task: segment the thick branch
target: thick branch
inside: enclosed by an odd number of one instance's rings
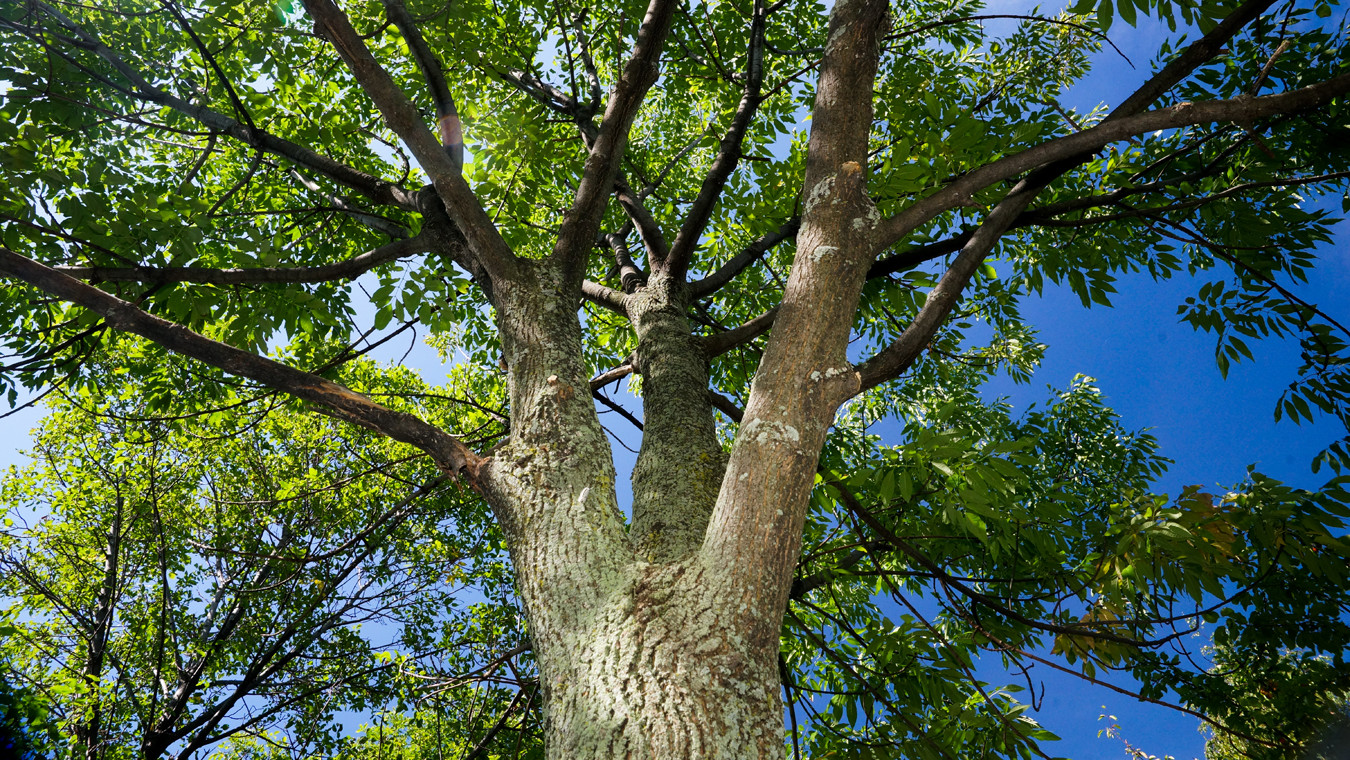
[[[907,369],[934,337],[982,260],[1045,186],[1090,158],[1092,151],[1116,140],[1146,131],[1226,119],[1249,121],[1278,113],[1288,113],[1322,103],[1350,90],[1350,74],[1344,74],[1326,82],[1264,98],[1245,96],[1230,100],[1180,104],[1153,111],[1137,113],[1215,53],[1217,49],[1260,12],[1265,0],[1254,0],[1242,9],[1246,15],[1235,14],[1192,46],[1172,64],[1153,77],[1098,126],[988,164],[887,221],[893,235],[896,222],[938,196],[968,181],[976,182],[970,191],[987,186],[976,175],[997,169],[1001,164],[1014,164],[1039,151],[1045,154],[1042,160],[1026,162],[1024,169],[1036,169],[1002,200],[964,244],[960,254],[929,295],[918,315],[894,342],[859,367],[860,392],[896,376]]]
[[[771,328],[778,312],[779,307],[774,307],[732,329],[705,337],[702,342],[705,355],[710,358],[718,356],[763,334]]]
[[[587,300],[623,316],[627,316],[627,309],[625,305],[624,293],[612,289],[592,281],[587,280],[582,282],[582,295]]]
[[[627,298],[628,310],[637,337],[636,364],[643,377],[644,434],[632,476],[633,498],[630,538],[638,555],[652,561],[670,561],[694,552],[703,540],[723,476],[724,458],[716,433],[708,390],[708,358],[691,332],[683,299],[684,283],[666,271],[653,271],[647,286]]]
[[[1153,131],[1218,121],[1250,122],[1275,115],[1294,112],[1322,105],[1350,91],[1350,74],[1343,74],[1329,80],[1296,90],[1257,98],[1245,96],[1227,100],[1184,103],[1131,116],[1105,120],[1095,127],[1036,146],[980,167],[883,222],[881,229],[881,241],[883,245],[896,241],[939,214],[967,201],[974,193],[994,184],[1035,168],[1058,161],[1075,159],[1116,141]]]
[[[1229,15],[1213,29],[1186,49],[1113,110],[1109,118],[1114,119],[1141,113],[1197,68],[1221,53],[1227,42],[1249,23],[1257,19],[1261,13],[1274,4],[1274,0],[1249,0]]]
[[[469,242],[470,249],[494,279],[509,279],[516,272],[514,255],[437,139],[424,125],[416,109],[389,74],[375,59],[344,13],[330,0],[306,0],[305,7],[346,63],[356,80],[380,111],[387,125],[409,148],[422,168],[430,177],[448,212]]]
[[[1176,188],[1179,184],[1215,174],[1216,170],[1183,175],[1138,186],[1120,188],[1102,193],[1064,200],[1025,211],[1009,226],[1008,230],[1034,226],[1053,227],[1080,227],[1148,216],[1149,212],[1176,211],[1198,207],[1253,190],[1264,188],[1284,188],[1348,178],[1350,172],[1334,172],[1318,175],[1287,177],[1236,184],[1207,195],[1191,197],[1161,206],[1137,208],[1107,215],[1065,220],[1056,219],[1064,214],[1110,206],[1121,206],[1122,199]],[[927,262],[961,250],[972,237],[974,230],[969,229],[945,239],[914,247],[876,261],[869,271],[869,279],[907,271]]]
[[[667,257],[668,245],[658,223],[645,205],[641,194],[634,193],[623,176],[619,174],[615,181],[615,195],[621,206],[637,229],[646,250],[649,263],[662,260]]]
[[[605,243],[609,246],[614,255],[615,262],[622,289],[626,293],[632,293],[647,281],[647,274],[640,269],[633,260],[625,239],[629,226],[625,224],[625,228],[618,233],[611,233],[604,236]]]
[[[139,335],[169,350],[201,361],[235,375],[248,378],[316,405],[319,411],[362,426],[414,446],[430,454],[439,468],[451,475],[467,472],[473,481],[480,458],[461,442],[438,428],[412,415],[388,409],[345,387],[320,377],[211,339],[144,311],[134,305],[7,249],[0,247],[0,272],[26,282],[51,295],[83,307],[101,316],[114,329]]]
[[[742,623],[750,642],[777,642],[781,617],[796,566],[810,491],[826,433],[849,383],[846,345],[867,269],[875,255],[873,225],[877,213],[865,191],[868,138],[873,119],[872,96],[879,56],[879,39],[887,25],[888,3],[883,0],[838,0],[831,11],[827,48],[816,92],[804,182],[806,198],[793,267],[776,320],[780,328],[769,341],[756,376],[702,549],[707,566],[716,569],[720,605]]]

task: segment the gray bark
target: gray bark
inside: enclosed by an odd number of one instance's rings
[[[647,430],[635,475],[634,521],[630,533],[617,507],[611,453],[589,395],[575,300],[562,285],[561,265],[523,262],[516,280],[496,283],[499,327],[508,368],[513,427],[509,441],[479,468],[478,483],[505,530],[541,678],[550,758],[774,758],[783,754],[783,724],[777,668],[777,641],[751,640],[724,611],[703,556],[698,552],[720,482],[723,458],[713,430],[704,353],[690,332],[679,295],[659,279],[627,300],[640,336],[639,362],[645,374]]]
[[[510,440],[477,470],[476,481],[506,532],[542,682],[548,755],[555,758],[782,758],[784,729],[777,662],[780,629],[819,453],[838,406],[858,389],[858,375],[846,359],[847,338],[867,270],[875,254],[877,214],[864,189],[870,94],[887,4],[873,0],[846,0],[835,7],[816,107],[797,257],[777,321],[780,332],[770,341],[727,467],[716,437],[708,394],[707,353],[689,329],[684,279],[659,269],[622,302],[638,336],[637,366],[644,380],[645,435],[633,475],[634,497],[631,531],[617,508],[611,452],[590,399],[583,357],[572,254],[540,262],[519,261],[513,277],[494,279],[494,301],[508,371],[512,426]]]

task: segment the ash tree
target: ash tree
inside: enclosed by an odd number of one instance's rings
[[[978,390],[996,372],[1027,378],[1044,350],[1017,308],[1052,282],[1108,306],[1115,279],[1197,274],[1205,282],[1180,315],[1215,336],[1219,370],[1253,355],[1249,342],[1271,335],[1299,341],[1302,356],[1276,414],[1347,422],[1346,328],[1299,294],[1330,221],[1309,199],[1343,193],[1350,170],[1344,13],[1328,3],[1087,1],[1061,15],[988,13],[976,1],[628,3],[591,6],[573,2],[122,2],[3,1],[0,154],[5,389],[95,393],[114,374],[134,374],[148,407],[164,415],[235,415],[278,397],[414,448],[472,494],[504,537],[535,668],[492,728],[524,734],[536,709],[548,757],[1030,756],[1049,738],[1005,689],[984,685],[972,667],[980,650],[1108,683],[1114,670],[1137,678],[1140,699],[1172,705],[1274,757],[1298,753],[1303,734],[1280,727],[1278,699],[1234,698],[1226,674],[1185,647],[1198,625],[1230,651],[1327,663],[1317,688],[1345,691],[1346,492],[1338,476],[1313,493],[1252,473],[1225,493],[1152,494],[1150,484],[1167,466],[1151,437],[1127,431],[1085,379],[1020,418]],[[393,336],[418,328],[471,368],[479,401],[504,392],[509,432],[484,443],[451,418],[392,401],[404,384],[345,386],[337,368]],[[1118,20],[1132,23],[1151,14],[1178,31],[1123,102],[1084,114],[1060,102]],[[596,404],[642,427],[629,504],[618,502],[614,458]],[[623,380],[640,398],[640,419],[609,394]],[[1347,448],[1338,440],[1317,461],[1340,475]]]

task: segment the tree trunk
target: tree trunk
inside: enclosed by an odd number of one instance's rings
[[[508,373],[512,426],[510,440],[478,469],[475,480],[506,534],[541,678],[547,753],[550,758],[782,758],[784,726],[777,661],[781,625],[821,446],[839,404],[857,390],[858,376],[846,358],[847,340],[867,268],[875,253],[876,208],[867,200],[864,184],[875,52],[888,6],[879,0],[842,0],[834,8],[806,176],[807,193],[797,253],[778,321],[785,331],[769,340],[729,462],[717,441],[708,396],[707,358],[689,330],[683,276],[672,277],[658,260],[647,284],[622,302],[638,337],[637,368],[642,375],[645,425],[634,480],[631,528],[617,509],[612,455],[589,393],[575,284],[564,262],[586,258],[578,254],[526,262],[493,284],[493,297]]]
[[[776,651],[752,647],[746,638],[727,628],[728,617],[720,615],[700,561],[692,559],[668,565],[635,563],[587,628],[555,636],[535,635],[547,709],[545,740],[549,758],[781,758],[784,730]]]
[[[774,758],[783,755],[783,728],[776,637],[749,637],[737,630],[699,549],[726,462],[715,437],[707,398],[706,361],[685,320],[679,294],[658,282],[628,299],[638,324],[647,416],[631,533],[617,507],[611,449],[596,416],[581,353],[576,304],[563,293],[559,268],[541,262],[522,266],[519,277],[495,285],[503,349],[509,369],[512,428],[510,440],[480,470],[477,482],[506,532],[541,680],[549,758]]]

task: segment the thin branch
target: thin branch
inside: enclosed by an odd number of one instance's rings
[[[111,64],[131,85],[128,96],[171,109],[191,118],[212,130],[229,136],[251,147],[291,160],[356,191],[378,204],[412,208],[415,204],[411,193],[379,178],[352,168],[308,148],[247,125],[213,110],[195,105],[152,85],[116,52],[103,43],[100,38],[41,0],[32,0],[30,5],[54,19],[76,37],[72,43],[92,52]],[[0,24],[34,37],[34,32],[12,21],[0,17]]]
[[[572,205],[564,217],[553,254],[561,259],[570,280],[578,285],[584,274],[586,261],[598,233],[607,199],[613,190],[630,128],[646,93],[658,78],[660,55],[678,3],[674,0],[650,0],[630,57],[610,96],[604,115],[584,166]]]
[[[728,180],[737,167],[742,154],[744,140],[754,116],[763,100],[761,94],[764,73],[763,60],[766,22],[764,0],[755,0],[749,35],[744,89],[736,111],[727,130],[720,143],[718,152],[708,172],[665,261],[653,263],[666,269],[676,281],[683,281],[694,250],[702,237],[717,202]]]
[[[400,240],[340,262],[309,267],[215,268],[207,267],[134,267],[56,266],[54,270],[71,277],[92,282],[138,282],[216,284],[297,283],[313,283],[352,279],[384,263],[425,253],[431,249],[424,234],[414,238]]]
[[[794,217],[785,222],[772,232],[766,234],[746,247],[745,249],[708,276],[690,284],[691,297],[695,299],[702,298],[712,294],[735,278],[739,273],[759,259],[769,250],[783,241],[795,237],[800,224],[800,217]]]
[[[401,32],[412,54],[428,85],[436,111],[438,132],[442,143],[453,165],[462,172],[464,144],[460,119],[446,80],[441,63],[428,46],[416,23],[401,0],[383,0],[389,18]]]
[[[472,750],[465,756],[464,760],[477,760],[484,755],[491,740],[496,737],[505,726],[507,721],[520,703],[521,699],[525,695],[527,690],[521,689],[516,694],[511,702],[499,718]],[[538,688],[537,684],[528,689],[529,696],[531,702],[535,692]]]
[[[1140,640],[1114,634],[1090,630],[1075,626],[1066,626],[1030,618],[1006,606],[993,597],[980,592],[951,576],[939,565],[888,528],[860,503],[845,484],[836,479],[828,477],[825,482],[839,495],[845,507],[884,540],[899,550],[916,563],[938,577],[944,586],[955,589],[973,601],[1015,621],[1036,629],[1053,633],[1097,639],[1135,647],[1156,647],[1173,638],[1189,634],[1190,631],[1180,632],[1155,640]]]
[[[598,389],[593,389],[591,395],[609,409],[617,413],[631,423],[640,431],[644,430],[644,424],[635,416],[625,408],[605,395]]]
[[[1065,26],[1088,34],[1099,40],[1105,42],[1133,68],[1134,65],[1127,55],[1111,41],[1108,35],[1084,24],[1063,19],[1032,15],[1016,14],[983,14],[956,18],[943,19],[904,28],[886,37],[886,42],[916,35],[928,30],[945,26],[957,25],[970,22],[981,22],[987,20],[999,20],[1003,19],[1032,21],[1040,23]]]

